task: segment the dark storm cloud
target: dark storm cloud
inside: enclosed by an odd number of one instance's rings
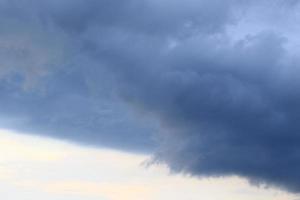
[[[300,19],[296,12],[299,6],[297,1],[248,1],[189,0],[184,2],[177,0],[160,0],[99,1],[93,0],[57,1],[7,1],[1,0],[1,17],[0,46],[1,58],[0,69],[1,81],[0,86],[1,126],[63,138],[88,144],[95,144],[130,150],[151,151],[157,146],[155,161],[168,163],[172,170],[199,176],[216,176],[237,175],[245,177],[254,182],[275,185],[298,193],[300,189],[300,174],[297,170],[300,166],[300,128],[298,121],[300,115],[299,68],[299,60],[296,56],[299,50],[297,35],[300,30],[294,26]]]

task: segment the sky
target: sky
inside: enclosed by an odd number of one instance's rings
[[[46,196],[52,199],[77,199],[86,194],[92,199],[132,199],[143,196],[143,199],[185,199],[184,195],[191,194],[191,199],[270,199],[297,200],[300,190],[300,126],[298,121],[300,114],[300,102],[299,61],[300,42],[299,38],[300,4],[298,0],[127,0],[0,0],[0,128],[3,133],[3,169],[1,185],[5,188],[6,196],[26,193],[33,200]],[[136,182],[129,182],[129,173],[137,178]],[[146,166],[137,164],[147,159]],[[113,184],[105,179],[113,178]],[[55,177],[50,167],[54,167]],[[89,180],[93,176],[96,180]]]
[[[177,174],[170,174],[166,165],[157,165],[147,166],[147,163],[150,159],[149,155],[143,154],[136,154],[108,149],[87,147],[64,142],[60,140],[37,136],[32,136],[3,129],[0,129],[0,187],[1,185],[0,195],[8,199],[21,200],[53,199],[62,200],[138,200],[142,199],[149,200],[181,199],[196,200],[200,199],[223,200],[241,199],[246,200],[254,199],[261,200],[271,199],[278,200],[295,200],[296,196],[283,191],[280,191],[269,188],[261,188],[248,184],[246,180],[236,177],[201,179],[191,177]]]

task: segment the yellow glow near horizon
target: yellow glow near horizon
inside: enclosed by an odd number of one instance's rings
[[[295,196],[279,190],[259,188],[250,185],[244,180],[236,177],[224,178],[198,179],[181,175],[170,175],[166,166],[158,165],[151,166],[147,168],[142,164],[150,158],[148,155],[139,155],[112,150],[97,148],[84,147],[52,139],[15,133],[7,130],[0,130],[0,188],[7,188],[0,191],[0,196],[4,196],[8,199],[24,200],[23,199],[37,200],[41,198],[45,200],[51,199],[62,200],[162,200],[170,199],[175,200],[197,200],[201,199],[218,200],[272,200],[294,200]]]

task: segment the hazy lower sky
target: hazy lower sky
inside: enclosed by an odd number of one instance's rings
[[[282,191],[249,185],[246,181],[238,177],[199,179],[181,175],[170,174],[166,166],[162,165],[158,165],[146,166],[150,159],[149,155],[128,153],[100,148],[85,147],[56,140],[42,137],[23,135],[19,133],[1,129],[0,134],[0,184],[1,188],[0,192],[0,196],[6,199],[21,200],[36,200],[40,199],[51,200],[138,200],[163,200],[168,199],[179,200],[183,199],[194,200],[204,199],[217,200],[230,200],[235,199],[248,200],[252,199],[261,200],[295,200],[296,196],[287,193]]]
[[[1,141],[1,187],[7,199],[21,199],[25,196],[33,200],[42,198],[57,199],[149,199],[153,200],[168,199],[214,199],[223,200],[266,199],[294,200],[299,199],[300,185],[300,78],[300,39],[300,2],[295,0],[79,0],[0,0],[0,128],[3,132]]]

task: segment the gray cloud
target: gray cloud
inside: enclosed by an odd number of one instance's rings
[[[100,145],[129,150],[155,152],[154,160],[158,162],[166,162],[172,170],[191,174],[197,176],[216,176],[237,175],[245,177],[254,182],[271,184],[297,193],[300,189],[300,175],[297,171],[300,165],[300,143],[298,122],[300,97],[298,76],[299,72],[299,61],[297,57],[299,42],[296,36],[299,30],[293,26],[300,18],[295,11],[299,6],[297,1],[226,1],[189,0],[184,2],[167,0],[96,1],[92,0],[58,1],[7,1],[1,0],[1,25],[6,28],[0,32],[0,72],[2,77],[0,82],[1,126],[63,138],[87,144]]]

